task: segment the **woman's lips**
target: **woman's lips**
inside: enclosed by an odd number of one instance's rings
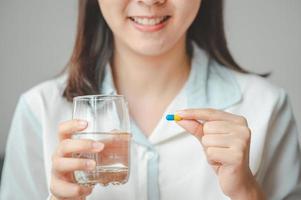
[[[137,17],[129,17],[130,20],[134,27],[140,31],[145,32],[155,32],[161,30],[166,26],[168,22],[171,17],[170,16],[152,17],[148,17],[141,16]]]

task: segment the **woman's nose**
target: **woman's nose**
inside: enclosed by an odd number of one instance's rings
[[[150,6],[158,4],[162,4],[167,0],[138,0],[139,3],[143,3],[148,6]]]

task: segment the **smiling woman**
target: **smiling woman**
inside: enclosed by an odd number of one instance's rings
[[[77,35],[72,57],[65,71],[59,77],[43,83],[24,93],[21,97],[16,109],[8,141],[0,199],[29,199],[84,199],[163,200],[186,199],[192,200],[209,199],[229,200],[301,199],[301,178],[300,147],[298,143],[298,132],[288,96],[284,90],[275,86],[259,76],[245,71],[234,61],[227,47],[224,30],[222,0],[168,0],[80,0]],[[129,110],[129,117],[125,117],[130,127],[132,144],[123,149],[132,148],[125,153],[131,160],[126,162],[129,178],[123,186],[118,185],[87,187],[85,177],[91,177],[92,181],[102,180],[101,175],[107,175],[110,181],[116,179],[116,172],[103,170],[106,165],[99,165],[100,161],[110,161],[118,158],[118,154],[107,154],[123,148],[109,145],[107,140],[73,138],[79,132],[84,135],[101,124],[112,124],[106,134],[114,134],[123,132],[116,127],[118,106],[112,106],[113,114],[105,120],[104,116],[109,109],[98,110],[93,108],[78,119],[72,119],[72,100],[77,96],[99,94],[109,96],[122,95],[126,100],[124,114]],[[80,184],[74,180],[74,173],[82,177]],[[86,153],[99,156],[74,157],[74,155],[86,155]],[[91,116],[98,116],[100,120],[90,121]]]
[[[223,8],[223,0],[214,0],[208,1],[194,0],[189,3],[181,0],[176,0],[170,1],[154,8],[148,6],[149,3],[153,5],[153,2],[119,1],[101,1],[91,0],[89,1],[79,1],[79,7],[78,28],[76,42],[72,57],[67,68],[70,71],[69,82],[64,94],[70,102],[73,96],[89,94],[97,94],[99,85],[105,66],[112,56],[113,52],[113,42],[120,41],[117,45],[121,45],[121,49],[126,43],[126,47],[143,55],[159,55],[165,53],[178,43],[184,44],[185,40],[187,44],[186,47],[190,57],[192,53],[191,42],[194,41],[201,47],[215,60],[224,65],[237,71],[245,73],[246,71],[237,64],[232,57],[228,49],[224,31]],[[165,18],[159,25],[142,25],[142,23],[154,23],[157,16]],[[160,4],[160,1],[154,4]]]

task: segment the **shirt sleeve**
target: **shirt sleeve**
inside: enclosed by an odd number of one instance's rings
[[[261,173],[263,178],[261,184],[268,199],[275,200],[285,199],[286,200],[294,200],[301,199],[301,163],[300,144],[299,142],[300,136],[298,132],[296,124],[287,94],[282,89],[277,105],[271,118],[268,130],[263,158],[263,163]]]
[[[37,199],[46,199],[48,196],[48,190],[47,188],[43,154],[42,133],[41,123],[30,109],[23,94],[19,100],[14,115],[8,137],[4,164],[1,185],[0,199],[4,200]]]

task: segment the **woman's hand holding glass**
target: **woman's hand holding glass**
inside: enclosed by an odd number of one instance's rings
[[[79,120],[69,120],[71,121],[64,122],[59,125],[59,144],[55,152],[52,157],[52,164],[51,187],[50,185],[51,192],[55,198],[53,199],[83,199],[87,196],[92,192],[93,188],[92,186],[88,187],[77,184],[74,180],[74,171],[79,170],[93,170],[96,165],[95,160],[91,159],[73,158],[71,154],[84,152],[87,153],[95,153],[99,152],[103,150],[104,146],[101,142],[97,142],[92,140],[82,139],[71,139],[72,134],[84,130],[87,126],[87,122]]]
[[[59,199],[83,199],[92,192],[93,187],[96,183],[105,186],[111,184],[115,185],[127,183],[130,170],[130,147],[131,140],[129,115],[126,101],[123,95],[88,95],[86,96],[78,96],[73,99],[73,120],[68,121],[60,124],[59,129],[59,144],[52,158],[52,168],[51,191],[54,196]]]

